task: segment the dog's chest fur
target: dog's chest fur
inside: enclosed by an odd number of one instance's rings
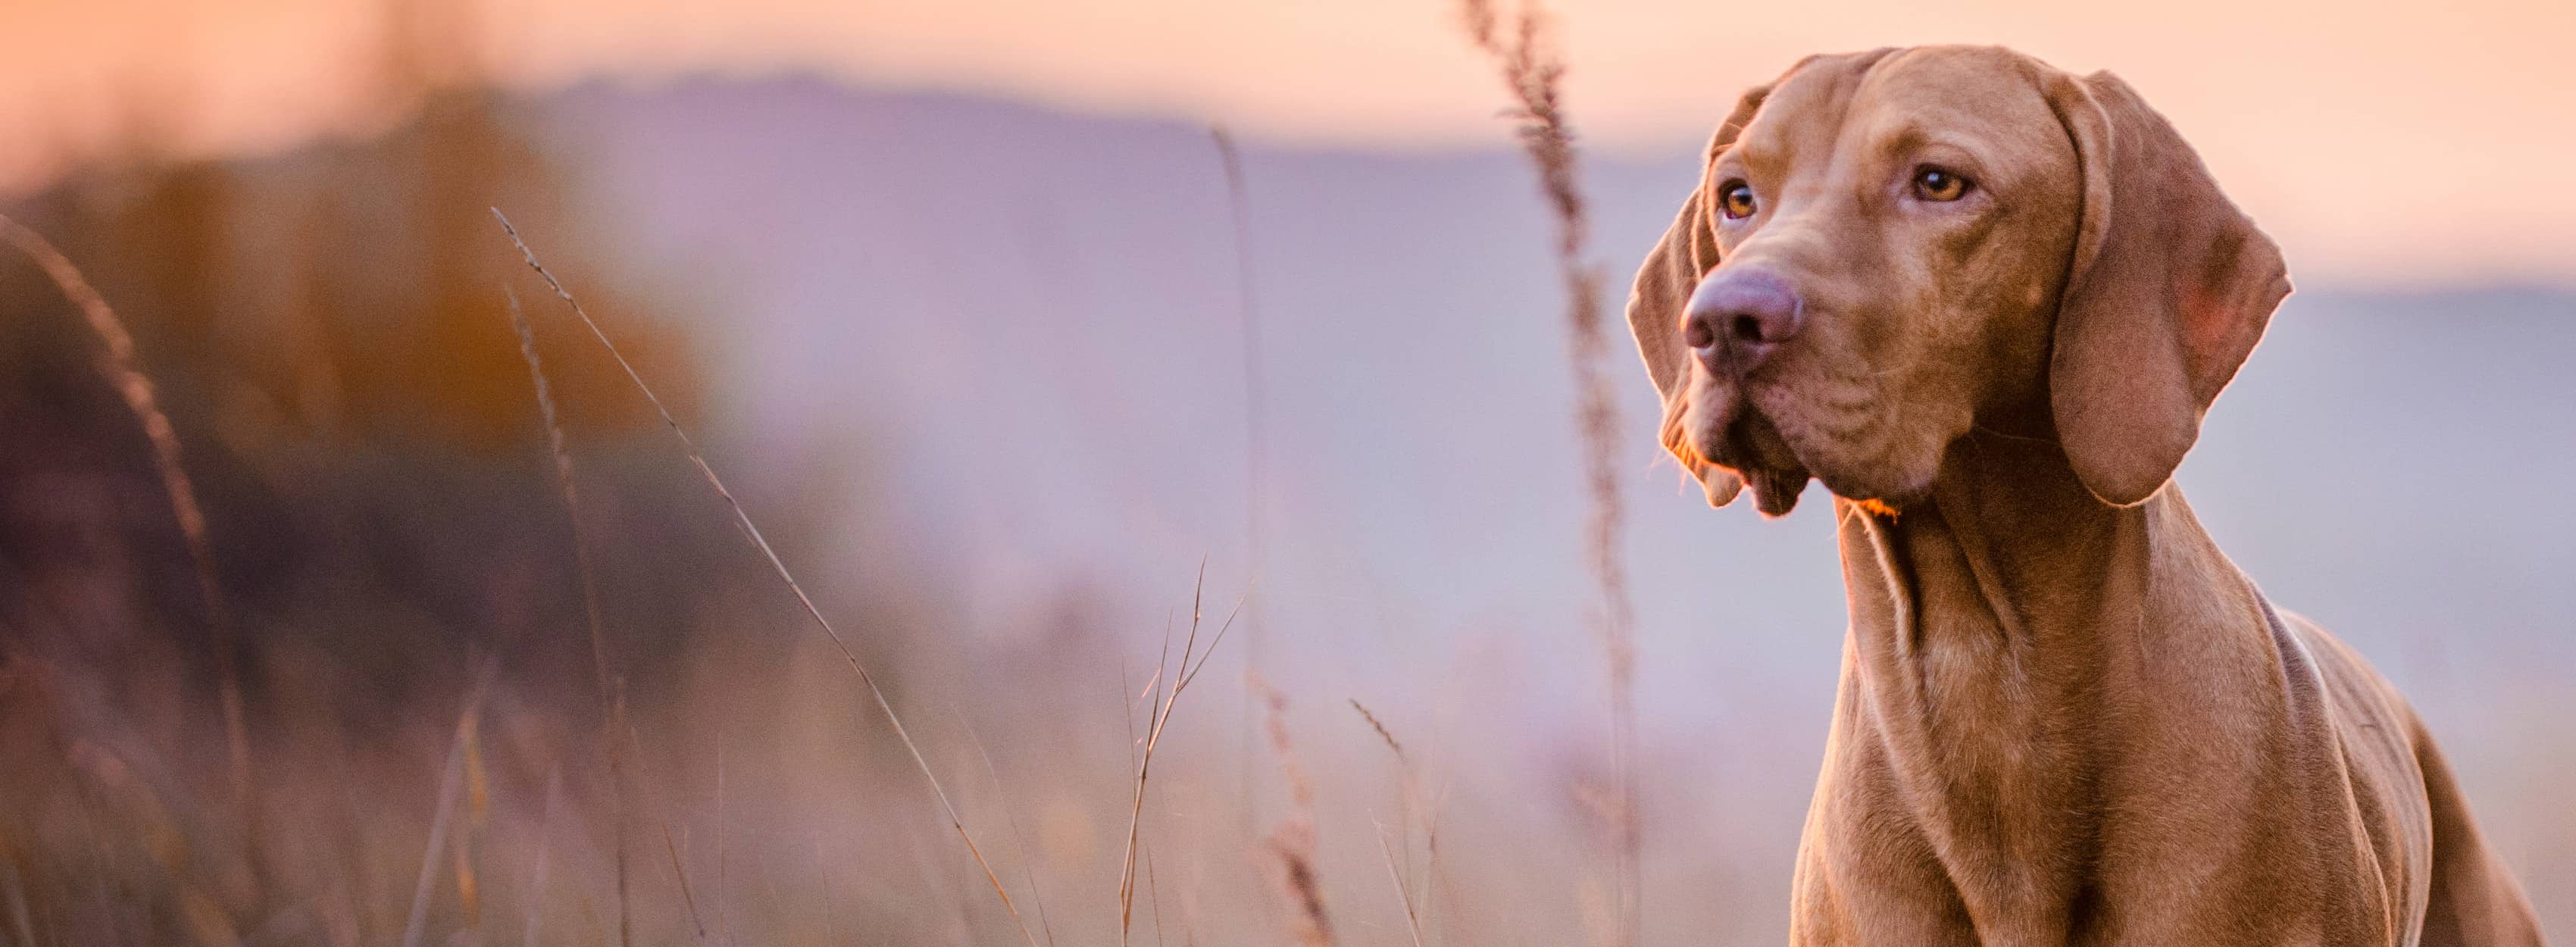
[[[1996,498],[1957,489],[1895,517],[1843,508],[1840,532],[1853,621],[1830,745],[1801,854],[1793,942],[1825,944],[2408,943],[2422,920],[2425,871],[2404,853],[2425,851],[2422,799],[2369,774],[2411,771],[2404,723],[2340,646],[2280,619],[2202,534],[2178,493],[2090,518],[2058,516],[2045,495]],[[2038,544],[2026,530],[2047,522],[2056,541]],[[2371,754],[2376,765],[2347,766],[2349,753]]]

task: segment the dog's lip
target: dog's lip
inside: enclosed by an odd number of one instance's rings
[[[1737,474],[1753,492],[1757,509],[1767,516],[1783,516],[1792,510],[1812,475],[1771,421],[1748,399],[1739,399],[1728,412],[1708,458],[1715,464]]]

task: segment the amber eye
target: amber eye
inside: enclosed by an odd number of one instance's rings
[[[1744,181],[1736,180],[1725,184],[1719,189],[1723,213],[1729,219],[1741,219],[1752,216],[1757,210],[1752,189]]]
[[[1915,195],[1922,200],[1934,202],[1956,201],[1967,194],[1972,184],[1965,178],[1945,169],[1932,166],[1924,166],[1917,169],[1912,182]]]

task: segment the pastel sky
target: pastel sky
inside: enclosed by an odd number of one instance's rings
[[[2576,3],[2490,0],[2438,3],[2176,0],[2151,6],[1999,0],[1947,4],[1557,0],[1550,4],[1571,66],[1570,107],[1594,147],[1632,157],[1670,156],[1697,143],[1741,88],[1776,73],[1803,53],[1918,42],[2001,42],[2077,70],[2108,68],[2125,76],[2181,127],[2240,201],[2290,246],[2303,274],[2344,283],[2401,284],[2512,279],[2576,285],[2576,54]],[[489,68],[515,87],[539,91],[602,75],[644,81],[698,73],[815,72],[882,86],[971,90],[1086,111],[1224,122],[1251,137],[1295,145],[1402,150],[1498,144],[1500,98],[1489,69],[1463,47],[1449,0],[489,0],[462,19]],[[257,153],[390,120],[364,93],[390,5],[339,0],[0,0],[0,192],[19,190],[143,121],[188,153]]]

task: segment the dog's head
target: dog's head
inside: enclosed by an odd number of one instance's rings
[[[1743,98],[1709,145],[1702,180],[1638,275],[1627,316],[1664,403],[1662,441],[1721,506],[1748,482],[1765,514],[1786,514],[1811,476],[1840,496],[1899,508],[1927,494],[1950,444],[1978,424],[2056,437],[2085,487],[2109,504],[2137,504],[2160,489],[2196,438],[2201,416],[2250,351],[2288,286],[2279,249],[2223,196],[2190,147],[2122,81],[2104,72],[2081,78],[2000,48],[1927,47],[1811,58]]]

